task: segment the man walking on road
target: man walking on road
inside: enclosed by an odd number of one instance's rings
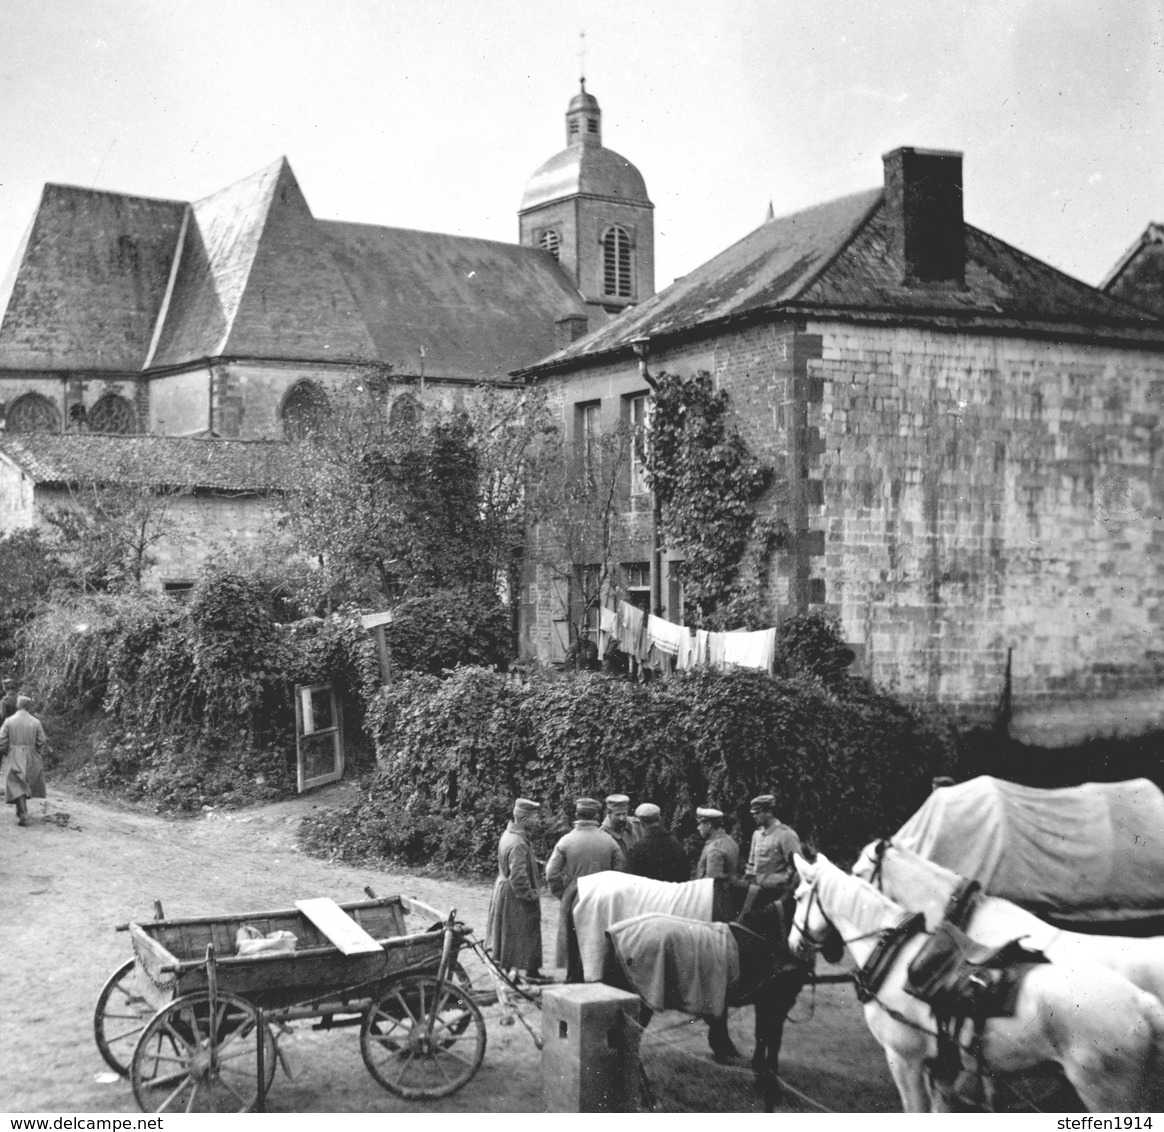
[[[513,816],[498,843],[498,873],[488,911],[486,936],[494,961],[504,970],[523,971],[530,982],[543,982],[540,969],[543,961],[541,929],[540,882],[537,863],[529,834],[539,818],[540,804],[520,797],[514,804]]]
[[[46,798],[42,755],[51,751],[41,722],[29,712],[33,702],[29,696],[17,696],[15,712],[0,723],[0,759],[7,755],[7,771],[5,783],[6,803],[16,806],[17,824],[27,826],[27,801],[29,797]]]

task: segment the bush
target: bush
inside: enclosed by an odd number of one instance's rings
[[[439,674],[458,665],[491,666],[506,664],[511,655],[511,631],[509,610],[489,586],[477,586],[461,589],[446,590],[404,601],[394,610],[394,619],[385,630],[394,665],[401,670]]]
[[[108,714],[109,728],[78,777],[85,784],[176,810],[198,809],[203,804],[242,804],[295,791],[294,685],[333,681],[343,710],[350,762],[359,762],[364,703],[378,686],[379,668],[373,644],[356,617],[339,617],[282,625],[275,620],[270,591],[237,574],[216,573],[201,580],[188,607],[154,594],[93,596],[50,606],[27,630],[25,646],[27,682],[45,702]]]
[[[459,669],[444,680],[415,676],[396,685],[375,712],[378,766],[366,798],[349,812],[308,823],[303,832],[305,846],[347,860],[379,856],[488,873],[514,797],[524,794],[541,800],[546,817],[538,848],[543,858],[572,817],[572,800],[583,793],[601,796],[618,787],[639,801],[655,801],[681,837],[693,831],[693,807],[710,797],[735,816],[749,836],[748,800],[759,792],[776,792],[785,818],[807,839],[843,858],[901,823],[924,800],[933,768],[947,764],[953,733],[860,685],[851,698],[830,692],[816,679],[773,679],[759,673],[696,672],[642,685],[591,673],[519,683],[483,669]]]

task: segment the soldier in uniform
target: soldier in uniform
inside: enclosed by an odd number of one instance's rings
[[[644,803],[636,808],[636,816],[640,819],[643,829],[643,837],[630,850],[627,856],[627,872],[666,882],[681,883],[689,880],[690,862],[682,845],[672,832],[662,824],[660,807],[652,803]]]
[[[752,799],[750,809],[757,828],[753,834],[744,879],[763,888],[779,888],[789,895],[796,889],[797,877],[793,862],[793,853],[804,854],[801,842],[796,832],[775,817],[775,797],[771,794],[763,794]]]
[[[612,793],[605,798],[606,813],[601,829],[617,841],[625,859],[628,855],[631,847],[642,839],[643,833],[642,825],[638,818],[629,815],[629,796],[621,793]]]
[[[715,878],[737,879],[739,872],[740,851],[738,844],[724,829],[724,815],[719,809],[708,807],[697,807],[696,814],[698,831],[705,841],[695,872],[695,879]]]
[[[514,804],[513,816],[498,843],[498,873],[488,911],[486,937],[494,959],[503,970],[523,971],[530,982],[545,981],[541,975],[542,954],[540,884],[537,862],[529,834],[538,819],[540,804],[520,797]]]
[[[552,894],[559,898],[560,904],[555,966],[564,967],[568,966],[566,916],[573,903],[577,880],[581,877],[607,870],[625,870],[626,859],[617,841],[598,826],[598,818],[601,806],[595,799],[581,797],[575,801],[575,819],[572,830],[557,842],[546,866],[546,880]]]

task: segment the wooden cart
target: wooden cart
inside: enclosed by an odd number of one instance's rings
[[[95,1014],[95,1034],[101,1054],[112,1068],[129,1076],[138,1105],[145,1111],[250,1111],[259,1103],[273,1079],[279,1054],[271,1026],[316,1017],[321,1027],[359,1025],[362,1057],[374,1078],[389,1091],[406,1098],[436,1098],[454,1093],[474,1076],[484,1057],[486,1037],[482,1014],[463,978],[456,956],[469,931],[451,915],[422,934],[407,934],[404,901],[398,896],[338,905],[328,900],[299,901],[294,909],[219,917],[163,919],[125,925],[132,938],[135,958],[117,969],[101,992]],[[294,951],[237,955],[239,931],[264,938],[281,931],[294,934]]]

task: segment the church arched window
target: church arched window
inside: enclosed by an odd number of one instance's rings
[[[632,260],[630,236],[626,230],[620,226],[615,225],[608,229],[602,237],[603,259],[603,287],[605,295],[622,298],[632,298]]]
[[[422,411],[421,405],[412,394],[403,394],[394,401],[389,412],[389,424],[391,428],[409,429],[417,427],[421,423]]]
[[[129,434],[136,432],[136,415],[132,404],[126,397],[113,393],[106,393],[85,413],[90,432],[98,433]]]
[[[27,393],[14,401],[7,411],[6,418],[7,431],[23,433],[60,431],[60,414],[54,403],[42,395],[35,393]]]
[[[284,398],[281,413],[284,435],[288,440],[302,440],[317,429],[329,410],[326,395],[318,384],[309,380],[301,380],[293,385]]]
[[[546,229],[541,234],[538,242],[540,248],[549,252],[557,261],[560,257],[560,238],[556,229]]]

